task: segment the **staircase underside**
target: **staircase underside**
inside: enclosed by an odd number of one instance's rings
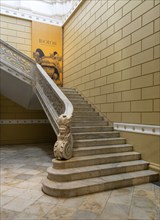
[[[74,141],[73,156],[71,159],[62,161],[60,160],[53,159],[53,166],[48,168],[48,177],[43,180],[43,190],[46,194],[57,197],[71,197],[108,190],[129,186],[145,183],[157,181],[159,177],[158,173],[148,170],[149,164],[148,162],[141,160],[141,154],[133,151],[133,146],[126,143],[126,139],[120,137],[120,133],[113,130],[113,127],[108,125],[104,118],[99,115],[91,105],[86,102],[76,90],[63,88],[62,90],[72,103],[74,108],[74,114],[71,128]]]
[[[15,70],[15,74],[11,74],[11,70],[10,69],[8,70],[7,66],[2,66],[0,70],[0,93],[13,101],[18,104],[24,107],[24,108],[36,110],[41,110],[42,108],[42,107],[36,95],[33,90],[32,85],[32,81],[28,81],[24,78],[20,79],[17,77],[15,77],[16,73],[16,71]]]

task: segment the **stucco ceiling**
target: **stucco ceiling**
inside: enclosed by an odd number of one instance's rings
[[[62,26],[64,23],[78,6],[82,0],[13,0],[2,0],[0,1],[1,11],[0,9],[1,14],[4,14],[16,17],[18,17],[30,20],[34,20],[55,25]]]

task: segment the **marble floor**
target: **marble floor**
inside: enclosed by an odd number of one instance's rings
[[[0,159],[1,171],[0,175],[1,179],[0,188],[1,192],[0,193],[1,198],[0,202],[1,208],[0,220],[57,220],[55,219],[64,220],[88,220],[92,219],[109,220],[160,220],[160,186],[153,184],[146,184],[109,191],[67,199],[59,198],[55,198],[45,195],[41,190],[41,180],[47,175],[46,171],[47,167],[51,166],[52,152],[52,148],[51,144],[34,144],[30,145],[1,146],[0,151]]]

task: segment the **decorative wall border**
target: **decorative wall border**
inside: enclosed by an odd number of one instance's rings
[[[11,125],[20,124],[49,124],[49,123],[48,119],[3,119],[5,120],[0,120],[0,125],[6,125],[13,124]]]
[[[160,135],[160,126],[152,125],[135,124],[121,123],[113,123],[114,129],[120,131],[130,132],[137,133],[145,134],[156,135]]]

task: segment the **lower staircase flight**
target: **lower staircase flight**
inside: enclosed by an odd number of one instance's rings
[[[112,126],[109,126],[106,120],[89,104],[84,99],[75,89],[62,88],[63,93],[66,95],[73,105],[74,109],[74,113],[71,125],[71,129],[73,138],[73,156],[68,160],[61,160],[53,159],[53,166],[48,168],[48,176],[43,181],[43,186],[42,188],[45,193],[51,196],[60,197],[71,197],[98,192],[145,183],[157,181],[159,177],[157,173],[149,169],[149,163],[141,159],[141,154],[133,151],[133,146],[126,143],[126,139],[120,137],[120,133],[114,130]]]
[[[53,166],[48,168],[48,176],[42,181],[42,188],[43,192],[51,196],[60,197],[71,197],[113,189],[144,183],[157,181],[159,177],[158,173],[149,170],[149,163],[145,161],[141,160],[141,154],[133,151],[133,146],[126,143],[126,139],[120,137],[120,133],[114,130],[112,126],[109,126],[106,120],[86,101],[83,98],[75,89],[64,88],[60,89],[47,74],[40,65],[4,41],[0,40],[0,52],[1,56],[0,63],[0,92],[4,95],[26,108],[36,109],[43,108],[53,129],[57,136],[57,140],[54,146],[54,153]],[[24,95],[20,96],[19,94],[27,94],[24,100]]]

